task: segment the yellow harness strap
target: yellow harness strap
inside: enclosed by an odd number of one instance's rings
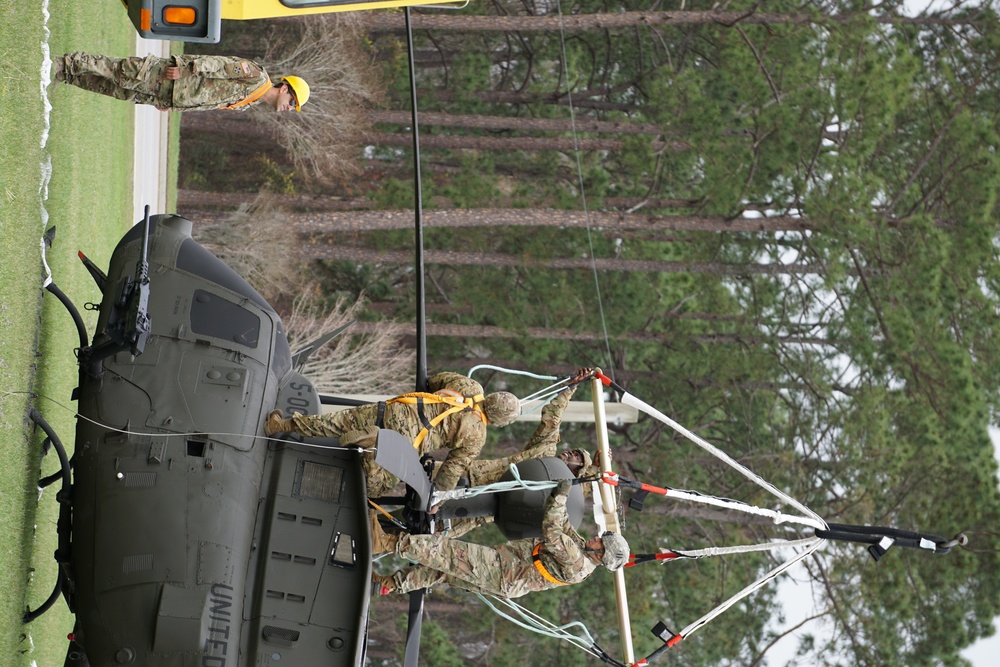
[[[478,394],[473,397],[465,397],[452,390],[444,389],[434,393],[416,392],[401,395],[386,401],[386,403],[400,403],[418,406],[419,415],[424,424],[424,428],[419,432],[413,442],[414,447],[418,449],[429,434],[429,430],[439,424],[449,415],[468,410],[472,412],[482,420],[484,424],[488,424],[488,420],[479,406],[483,399],[483,394]],[[421,407],[424,403],[433,404],[448,404],[449,408],[428,421],[424,418]]]
[[[230,110],[249,105],[255,102],[274,86],[268,76],[266,81],[253,91],[244,99],[221,108]]]
[[[558,586],[564,585],[568,585],[567,582],[564,582],[554,577],[544,566],[541,561],[539,554],[542,544],[540,541],[534,548],[532,552],[532,557],[533,565],[546,580]]]

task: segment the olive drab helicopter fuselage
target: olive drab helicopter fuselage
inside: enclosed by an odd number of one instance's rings
[[[278,315],[248,283],[191,238],[191,222],[177,216],[154,216],[149,222],[148,332],[140,355],[115,344],[113,315],[123,310],[120,300],[141,258],[143,224],[137,225],[121,240],[112,257],[93,345],[81,353],[78,424],[74,462],[71,576],[68,597],[78,619],[74,639],[93,665],[176,665],[206,667],[252,665],[357,665],[362,661],[371,569],[364,481],[357,451],[270,442],[261,432],[265,414],[276,406],[314,413],[320,404],[311,384],[293,369],[291,350]]]
[[[274,408],[317,414],[322,404],[312,384],[296,370],[315,345],[294,356],[277,312],[247,282],[191,237],[192,222],[177,215],[154,215],[127,232],[114,250],[106,276],[84,258],[103,295],[93,343],[86,344],[81,318],[74,314],[81,335],[78,419],[71,486],[60,494],[64,507],[60,519],[59,582],[49,603],[61,593],[77,618],[65,661],[66,667],[287,667],[334,667],[364,664],[372,566],[366,490],[359,449],[340,447],[335,439],[265,438],[262,429],[265,415]],[[537,536],[548,490],[513,492],[444,503],[438,518],[493,515],[508,538]],[[406,520],[417,529],[431,503],[431,482],[410,441],[393,431],[380,430],[374,459],[402,479],[410,490]],[[561,460],[553,458],[528,461],[518,465],[522,479],[548,480],[572,476]],[[569,507],[573,525],[582,520],[583,494],[574,486]],[[75,312],[54,285],[49,288]]]

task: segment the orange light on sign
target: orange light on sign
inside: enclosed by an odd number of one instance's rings
[[[163,18],[164,22],[170,24],[193,25],[196,21],[196,13],[194,7],[168,6],[163,9]]]
[[[146,31],[150,31],[151,19],[151,14],[150,10],[146,9],[140,9],[140,29]]]

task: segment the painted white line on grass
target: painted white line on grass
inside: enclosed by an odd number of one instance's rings
[[[50,75],[51,63],[49,40],[51,35],[48,25],[50,14],[48,10],[48,0],[43,0],[41,9],[43,17],[42,27],[44,38],[41,44],[42,58],[40,77],[40,93],[43,106],[43,127],[40,144],[43,156],[40,166],[40,180],[39,191],[42,232],[40,239],[41,255],[46,277],[43,283],[43,287],[47,286],[52,282],[51,271],[47,263],[46,250],[44,235],[48,224],[49,216],[46,207],[49,185],[52,173],[52,164],[51,155],[47,150],[47,144],[51,121],[52,106],[48,96],[48,87],[51,81]]]

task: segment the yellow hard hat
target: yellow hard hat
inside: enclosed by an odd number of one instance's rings
[[[301,111],[301,106],[307,102],[310,94],[310,89],[306,81],[299,77],[295,76],[287,76],[280,79],[281,82],[288,84],[294,94],[297,112]]]

